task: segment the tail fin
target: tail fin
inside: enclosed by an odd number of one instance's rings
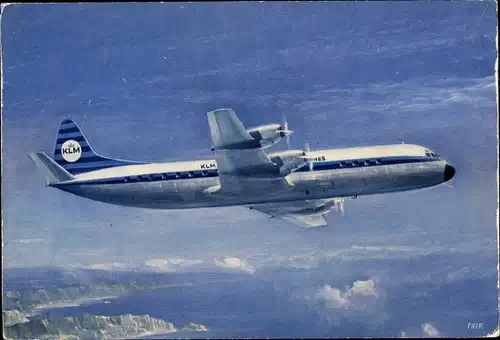
[[[101,156],[95,153],[78,126],[71,119],[67,119],[62,122],[58,134],[54,154],[54,161],[71,174],[77,174],[112,167],[126,165],[139,164],[134,162],[112,159]]]
[[[45,173],[48,185],[52,184],[70,180],[75,179],[72,175],[59,165],[47,155],[43,152],[39,152],[35,153],[30,153],[29,156],[37,166],[39,168]]]

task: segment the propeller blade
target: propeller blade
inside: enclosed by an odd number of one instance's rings
[[[294,132],[288,129],[288,122],[284,114],[282,114],[282,124],[280,128],[279,129],[281,136],[286,138],[286,142],[288,150],[290,150],[290,138],[289,136]]]
[[[343,215],[344,215],[344,199],[342,198],[340,198],[335,200],[335,210]]]
[[[278,130],[280,132],[281,136],[281,137],[285,137],[286,145],[289,151],[290,149],[290,136],[293,132],[293,131],[288,129],[288,121],[285,116],[286,115],[282,113],[281,116],[282,123]]]
[[[313,158],[309,156],[307,159],[309,159],[308,166],[309,164],[309,171],[313,171]],[[306,157],[310,152],[310,147],[308,142],[305,143],[305,147]]]

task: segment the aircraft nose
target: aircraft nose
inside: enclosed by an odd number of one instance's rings
[[[451,180],[454,176],[456,171],[454,167],[449,164],[447,164],[445,165],[444,174],[444,180],[445,182]]]

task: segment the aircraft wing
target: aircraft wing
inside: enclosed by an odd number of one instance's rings
[[[256,204],[248,206],[249,208],[283,220],[294,224],[304,228],[324,227],[329,226],[323,216],[327,213],[334,207],[339,205],[341,201],[336,199],[319,199],[317,200],[311,200],[271,203]]]
[[[268,190],[288,188],[289,186],[288,182],[283,178],[279,178],[279,166],[271,161],[267,155],[259,146],[257,142],[252,138],[236,115],[232,109],[219,109],[207,113],[210,130],[215,153],[215,157],[221,183],[221,192],[241,193],[250,190],[258,190],[266,187]]]

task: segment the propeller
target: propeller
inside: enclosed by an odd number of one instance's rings
[[[313,159],[310,157],[306,158],[308,159],[309,171],[313,171]],[[306,157],[310,152],[310,147],[308,142],[306,142],[305,144],[305,148]]]
[[[337,211],[340,211],[341,214],[344,215],[344,199],[342,198],[336,200],[336,204],[335,206]]]
[[[282,124],[278,129],[278,133],[279,131],[281,138],[285,137],[286,139],[287,148],[290,149],[290,138],[289,136],[294,132],[288,129],[288,122],[284,114],[282,114]]]

